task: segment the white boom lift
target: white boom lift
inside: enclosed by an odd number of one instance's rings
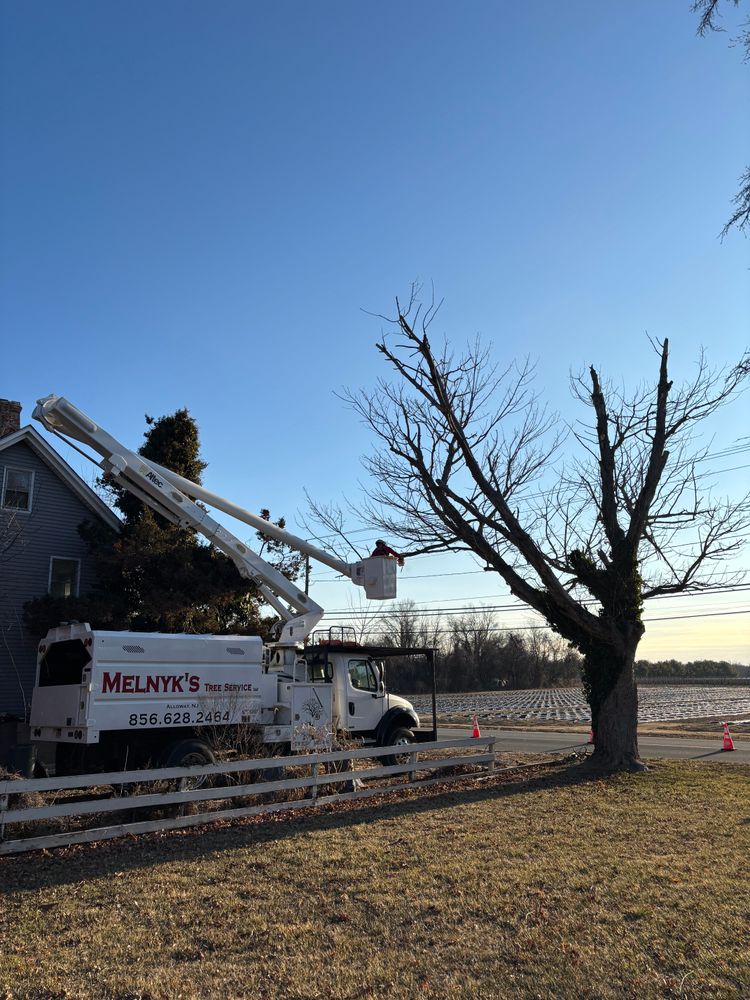
[[[254,528],[266,536],[278,540],[328,566],[363,587],[368,598],[381,600],[396,598],[396,563],[378,556],[348,564],[262,518],[126,448],[84,413],[63,397],[51,395],[39,400],[33,414],[48,430],[70,444],[71,438],[84,444],[102,456],[99,466],[122,486],[135,495],[172,523],[195,529],[232,559],[241,575],[254,582],[264,599],[280,616],[284,623],[278,643],[280,648],[294,649],[299,642],[305,640],[324,615],[324,610],[286,578],[211,517],[195,500],[201,500]]]
[[[264,743],[294,746],[300,720],[319,729],[321,720],[333,730],[347,730],[379,745],[412,742],[420,722],[409,701],[386,693],[382,669],[364,649],[345,642],[303,646],[325,611],[305,593],[218,522],[197,501],[204,502],[329,567],[363,587],[367,598],[383,600],[396,597],[396,561],[376,556],[349,564],[191,481],[129,450],[64,397],[50,395],[39,400],[32,416],[73,448],[76,441],[100,455],[100,461],[77,449],[121,485],[172,523],[196,530],[233,560],[241,576],[254,582],[261,596],[282,618],[278,637],[264,649],[258,637],[192,636],[99,631],[81,623],[52,629],[41,646],[31,717],[32,736],[36,741],[84,745],[106,743],[110,751],[125,748],[125,755],[137,752],[133,729],[138,731],[140,751],[147,747],[160,764],[211,759],[210,747],[195,738],[209,725],[233,726],[250,722],[257,725]]]

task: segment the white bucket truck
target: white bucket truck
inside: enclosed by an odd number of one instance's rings
[[[32,699],[30,723],[32,740],[38,744],[54,744],[57,774],[148,766],[175,766],[213,762],[216,743],[228,747],[234,739],[253,737],[269,755],[324,746],[334,732],[346,733],[371,745],[388,746],[435,738],[435,730],[423,730],[410,702],[386,691],[384,663],[388,656],[423,655],[434,672],[432,650],[361,646],[344,638],[309,636],[324,614],[322,607],[217,522],[197,501],[206,503],[342,573],[364,589],[369,599],[390,599],[396,596],[396,562],[377,556],[349,564],[124,447],[64,397],[48,396],[38,402],[33,416],[64,440],[81,442],[102,456],[96,465],[170,521],[199,531],[233,560],[242,576],[252,581],[281,618],[278,639],[265,645],[258,636],[142,633],[93,629],[84,622],[53,627],[39,646],[37,680]]]

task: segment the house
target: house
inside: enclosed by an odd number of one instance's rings
[[[23,622],[23,605],[31,599],[49,593],[62,597],[84,593],[96,583],[93,559],[77,530],[82,521],[98,518],[117,531],[121,522],[96,494],[31,425],[20,427],[21,404],[0,398],[0,722],[27,721],[35,678],[37,637],[28,634]],[[0,733],[0,752],[10,738],[6,731],[4,739]]]

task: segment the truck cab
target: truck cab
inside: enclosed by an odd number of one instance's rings
[[[419,717],[408,700],[387,690],[386,665],[389,659],[406,656],[424,656],[429,667],[433,667],[433,649],[406,649],[359,644],[351,637],[334,638],[335,632],[316,632],[304,651],[308,680],[314,682],[329,682],[332,686],[333,714],[333,728],[361,739],[366,743],[382,746],[407,743],[434,738],[434,729],[421,729]]]

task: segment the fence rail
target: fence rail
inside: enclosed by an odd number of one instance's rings
[[[331,802],[365,798],[389,791],[470,777],[483,777],[495,770],[495,736],[419,743],[408,747],[363,748],[283,757],[232,761],[203,766],[154,769],[35,779],[0,780],[0,856],[134,834],[190,827],[227,819],[310,807]],[[39,825],[123,812],[130,814],[124,821],[99,826],[38,833]],[[132,812],[162,807],[174,813],[160,818],[133,819]],[[301,769],[301,775],[263,781],[265,771]],[[242,799],[301,793],[303,797],[283,800],[243,803]],[[185,808],[218,803],[218,807],[186,816]],[[23,824],[24,831],[14,839],[5,839],[9,828]],[[470,765],[482,768],[472,773],[440,773]],[[395,756],[409,758],[397,764],[381,764],[379,758]],[[53,793],[75,791],[83,793],[56,801]],[[31,804],[38,794],[52,800],[40,804]],[[382,779],[407,778],[395,784],[382,784]],[[114,793],[105,798],[100,790],[109,785]],[[445,751],[461,751],[444,757]],[[85,798],[86,789],[95,797]]]

